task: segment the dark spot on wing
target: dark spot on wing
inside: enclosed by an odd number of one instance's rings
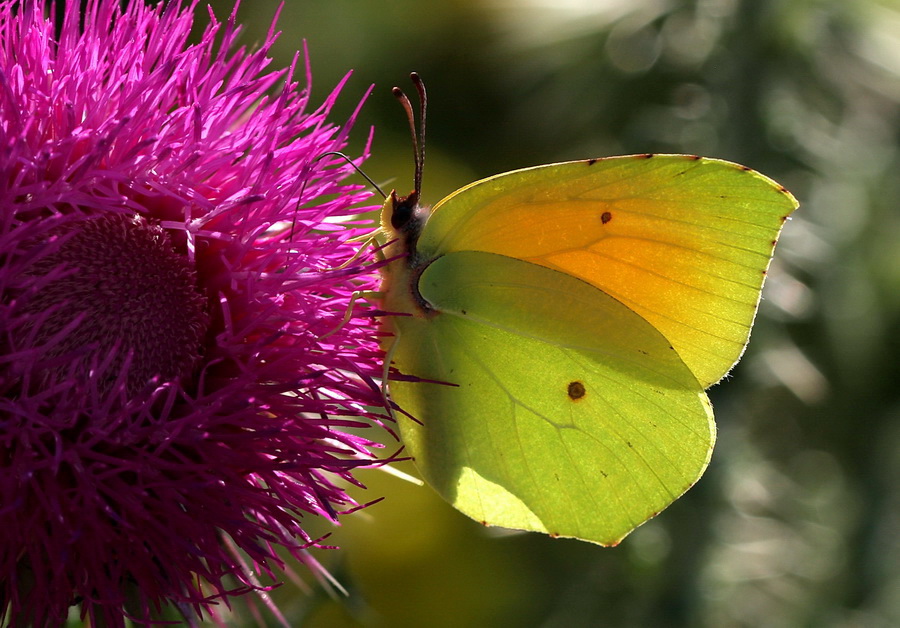
[[[568,384],[567,390],[567,394],[570,399],[574,401],[577,401],[585,397],[586,391],[584,384],[580,381],[573,381]]]
[[[612,219],[612,215],[610,212],[606,211],[601,214],[601,220],[602,224],[606,224],[610,222]]]

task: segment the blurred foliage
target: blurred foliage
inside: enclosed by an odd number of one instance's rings
[[[429,153],[424,194],[433,202],[464,183],[505,170],[565,159],[653,151],[698,153],[742,162],[784,183],[802,203],[783,233],[748,353],[730,378],[711,391],[721,435],[709,471],[692,491],[615,548],[482,529],[438,500],[431,492],[373,470],[362,478],[371,488],[359,499],[387,498],[348,520],[331,538],[342,550],[315,554],[349,592],[331,596],[315,582],[307,593],[288,583],[271,594],[295,625],[330,626],[567,626],[900,626],[900,187],[898,148],[900,101],[900,0],[477,0],[366,2],[360,0],[288,1],[279,20],[278,64],[286,64],[305,38],[311,53],[315,98],[320,101],[350,67],[356,70],[342,96],[338,115],[348,116],[370,83],[377,85],[359,120],[356,151],[361,150],[369,124],[377,127],[368,173],[403,190],[411,186],[412,161],[405,119],[388,89],[395,84],[407,89],[409,70],[419,70],[429,87]],[[239,12],[247,43],[261,40],[279,1],[246,1]],[[211,2],[220,18],[230,12],[231,0]]]

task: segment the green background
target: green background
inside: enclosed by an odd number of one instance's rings
[[[288,583],[272,594],[294,626],[566,626],[900,626],[900,223],[897,126],[900,101],[900,2],[888,0],[484,0],[368,2],[348,0],[288,1],[278,23],[282,35],[273,51],[280,67],[307,40],[313,68],[313,102],[320,103],[346,70],[355,69],[333,119],[346,118],[370,83],[377,84],[357,123],[355,151],[375,125],[374,151],[364,167],[373,179],[405,192],[411,187],[412,159],[404,115],[389,91],[394,84],[410,91],[408,72],[418,70],[428,85],[430,100],[424,198],[431,203],[470,181],[510,169],[562,160],[644,152],[687,152],[733,160],[757,169],[790,188],[802,205],[783,231],[749,349],[729,379],[710,390],[721,432],[711,466],[694,489],[615,548],[484,529],[443,504],[432,492],[373,470],[359,474],[370,490],[356,495],[362,501],[386,497],[334,529],[330,541],[343,549],[314,554],[350,592],[333,598],[305,574],[311,593]],[[278,2],[257,0],[241,7],[245,43],[261,42]],[[229,0],[211,3],[220,19],[230,12]],[[236,625],[254,621],[241,609]]]

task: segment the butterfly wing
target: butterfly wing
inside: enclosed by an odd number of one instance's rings
[[[725,161],[679,155],[647,155],[562,163],[509,172],[466,186],[437,204],[418,243],[418,252],[426,258],[461,250],[493,252],[528,261],[581,278],[632,309],[666,336],[704,388],[716,382],[729,371],[746,347],[768,265],[782,225],[797,203],[783,187],[753,171]]]
[[[581,280],[543,266],[490,253],[462,251],[441,256],[425,269],[418,283],[422,297],[434,308],[425,316],[398,316],[391,319],[396,335],[391,357],[400,371],[439,383],[391,381],[392,399],[422,423],[400,421],[402,440],[427,482],[460,511],[487,524],[579,538],[607,545],[617,543],[631,530],[663,509],[698,480],[709,460],[715,433],[711,409],[703,388],[663,335],[629,308]]]

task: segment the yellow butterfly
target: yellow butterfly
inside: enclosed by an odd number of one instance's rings
[[[504,173],[467,185],[436,204],[430,212],[419,204],[424,153],[425,90],[414,73],[421,104],[418,142],[410,101],[395,87],[409,117],[416,156],[415,190],[405,198],[391,192],[382,208],[381,231],[388,238],[380,307],[393,314],[385,317],[387,359],[408,378],[389,381],[391,400],[417,420],[400,420],[401,439],[427,483],[459,510],[484,524],[536,531],[611,545],[666,507],[698,480],[708,464],[715,438],[714,416],[704,389],[722,379],[746,348],[766,273],[781,227],[798,204],[785,188],[749,168],[719,160],[683,155],[636,155],[551,164]]]

